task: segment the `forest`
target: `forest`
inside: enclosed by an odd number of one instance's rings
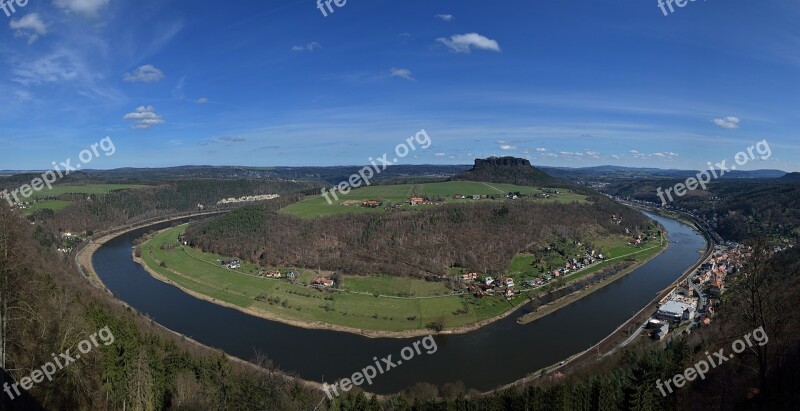
[[[495,274],[504,272],[515,255],[554,237],[589,242],[594,238],[615,234],[624,235],[626,227],[632,232],[649,226],[647,218],[635,211],[621,206],[602,196],[595,195],[589,204],[546,204],[523,201],[442,206],[418,211],[396,211],[379,214],[346,214],[306,220],[270,210],[270,205],[257,205],[243,208],[219,217],[193,224],[185,231],[190,244],[205,251],[238,258],[268,266],[288,266],[320,268],[355,275],[384,274],[415,277],[446,274],[450,267],[460,267]],[[623,215],[624,224],[619,225],[613,222],[611,217],[614,213]]]
[[[317,183],[274,180],[204,180],[161,182],[149,182],[150,186],[145,188],[115,191],[102,195],[61,194],[58,198],[68,200],[72,204],[56,213],[47,209],[35,211],[27,217],[30,222],[36,223],[42,233],[40,237],[44,241],[55,242],[55,236],[60,232],[68,231],[80,233],[95,232],[149,218],[196,210],[201,208],[207,211],[217,209],[230,209],[239,205],[217,207],[216,203],[223,198],[238,197],[249,195],[274,194],[289,196],[302,192],[318,192]]]
[[[734,181],[719,181],[711,184],[708,191],[697,190],[682,197],[676,197],[673,205],[690,211],[695,211],[701,217],[712,223],[712,227],[725,239],[740,242],[750,241],[762,237],[769,237],[777,240],[781,237],[792,240],[796,244],[800,238],[800,185],[790,180],[736,180]],[[616,196],[629,197],[640,200],[661,203],[656,194],[657,187],[671,187],[677,181],[667,180],[619,180],[602,191]]]
[[[2,410],[68,410],[91,409],[166,410],[231,409],[245,410],[268,409],[309,410],[318,404],[322,394],[280,374],[263,358],[252,358],[262,369],[234,362],[218,351],[199,347],[155,325],[145,317],[123,307],[108,294],[89,287],[70,262],[58,256],[53,248],[44,247],[34,240],[31,225],[0,203],[0,300],[2,307],[0,318],[3,323],[2,345],[5,349],[3,381],[12,384],[52,359],[52,353],[77,352],[76,344],[107,325],[115,338],[112,345],[101,345],[54,375],[53,381],[45,380],[13,400],[4,392],[0,404]]]

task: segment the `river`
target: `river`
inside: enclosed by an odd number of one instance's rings
[[[527,325],[517,325],[516,320],[524,310],[468,334],[436,336],[438,350],[433,354],[423,353],[381,375],[365,390],[377,393],[394,393],[419,382],[427,382],[440,386],[446,383],[460,381],[467,387],[484,391],[515,381],[539,369],[561,361],[596,344],[650,302],[657,293],[672,283],[699,258],[706,245],[704,237],[685,224],[659,216],[647,214],[667,228],[673,243],[666,251],[623,278],[556,312]],[[126,233],[108,242],[94,254],[93,263],[96,272],[107,287],[120,299],[169,329],[243,359],[252,359],[258,351],[270,358],[277,367],[307,380],[333,382],[373,364],[373,357],[383,358],[391,354],[394,362],[399,359],[401,350],[419,339],[368,338],[349,333],[299,328],[255,317],[192,297],[173,286],[154,279],[130,257],[133,241],[148,231],[176,224],[165,223]]]

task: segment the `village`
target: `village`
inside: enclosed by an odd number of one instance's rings
[[[714,251],[709,258],[705,261],[684,281],[658,303],[658,308],[646,325],[649,334],[654,340],[661,341],[667,338],[670,334],[689,333],[696,327],[710,324],[720,303],[720,299],[725,292],[727,283],[742,270],[745,263],[751,256],[751,248],[732,242],[727,242],[722,245],[716,245]],[[783,249],[777,249],[773,252],[779,252]]]

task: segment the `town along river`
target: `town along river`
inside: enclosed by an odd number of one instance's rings
[[[527,325],[515,323],[523,310],[465,335],[436,336],[438,351],[430,355],[425,351],[375,379],[373,385],[363,388],[374,393],[395,393],[421,381],[441,386],[449,382],[462,381],[466,387],[484,391],[513,382],[537,370],[557,363],[598,343],[650,302],[657,293],[671,284],[696,262],[707,245],[704,237],[685,224],[659,216],[650,215],[668,230],[672,242],[666,251],[623,278],[555,312]],[[391,355],[394,362],[399,359],[401,350],[419,339],[368,338],[349,333],[299,328],[255,317],[196,298],[153,278],[132,260],[131,251],[134,240],[146,232],[177,224],[173,222],[148,227],[124,234],[103,245],[94,255],[93,262],[96,272],[108,288],[120,299],[169,329],[243,359],[253,359],[256,352],[264,353],[282,370],[295,373],[306,380],[331,383],[373,364],[373,357],[381,358]]]

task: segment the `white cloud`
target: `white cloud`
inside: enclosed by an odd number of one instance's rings
[[[47,34],[47,26],[41,19],[40,15],[37,13],[31,13],[18,20],[14,20],[12,19],[9,25],[11,29],[15,30],[15,37],[28,37],[28,44],[31,44],[36,41],[39,37]]]
[[[292,47],[292,51],[307,51],[312,52],[316,49],[319,49],[323,47],[317,42],[311,42],[304,46],[300,45],[300,46],[296,45]]]
[[[499,149],[506,151],[512,151],[517,149],[515,148],[517,147],[506,144],[500,145]]]
[[[81,52],[71,48],[60,48],[48,54],[32,59],[17,57],[11,59],[11,80],[26,87],[54,85],[68,89],[73,89],[75,93],[86,97],[103,99],[120,102],[125,100],[125,96],[112,87],[107,85],[102,74],[94,71],[93,66]]]
[[[123,80],[129,82],[141,82],[146,83],[157,82],[165,78],[165,77],[162,71],[152,65],[143,65],[134,70],[133,73],[125,73],[123,76]]]
[[[498,42],[476,33],[468,33],[466,34],[454,35],[449,38],[439,38],[436,40],[449,48],[454,52],[459,53],[471,53],[472,48],[500,52],[501,50]]]
[[[439,152],[437,153],[435,153],[435,157],[445,157],[446,155],[445,153]]]
[[[539,152],[546,152],[549,150],[545,148],[536,148],[536,151]]]
[[[672,152],[657,152],[652,154],[653,156],[665,159],[672,159],[680,156],[676,153]]]
[[[205,97],[201,97],[196,100],[197,103],[201,104],[205,104],[209,102],[209,99]]]
[[[435,17],[441,20],[446,22],[450,22],[453,20],[454,16],[451,14],[437,14]]]
[[[412,73],[409,69],[401,68],[393,68],[395,67],[391,68],[391,76],[394,77],[398,77],[403,78],[409,80],[414,80]]]
[[[84,62],[74,53],[63,49],[34,61],[30,61],[18,64],[13,71],[15,76],[13,80],[16,82],[27,86],[64,81],[74,81],[80,78],[87,78],[91,76]]]
[[[14,95],[21,101],[29,101],[33,98],[30,92],[26,90],[18,90],[14,92]]]
[[[101,9],[109,4],[109,0],[54,0],[52,4],[66,12],[73,12],[84,16],[85,17],[96,17]]]
[[[638,159],[651,159],[655,158],[669,160],[679,157],[679,154],[672,152],[662,152],[646,153],[642,153],[637,150],[630,150],[629,152],[633,158]],[[611,156],[616,159],[623,157],[621,156]]]
[[[722,128],[727,129],[735,129],[739,128],[740,124],[740,118],[733,116],[727,116],[729,117],[714,119],[713,123]]]
[[[212,139],[204,140],[199,143],[201,146],[205,146],[213,144],[238,143],[242,143],[247,141],[246,139],[241,137],[227,136],[217,137]],[[275,147],[275,149],[280,149],[279,147]]]
[[[592,158],[599,159],[601,154],[601,153],[594,151],[586,151],[586,155]]]
[[[152,106],[140,106],[133,112],[125,115],[122,119],[128,120],[132,120],[136,123],[131,128],[138,129],[148,129],[155,125],[162,124],[165,122],[163,118],[155,112],[155,108]]]

